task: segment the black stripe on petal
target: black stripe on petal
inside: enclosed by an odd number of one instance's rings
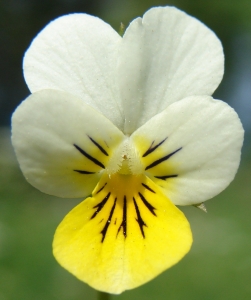
[[[97,209],[94,213],[91,218],[92,219],[100,212],[106,203],[109,198],[111,193],[109,192],[107,195],[100,203],[93,207],[93,208],[97,208]]]
[[[152,142],[148,150],[144,153],[142,157],[145,157],[154,151],[161,145],[166,141],[167,137],[158,144],[153,147],[152,147],[154,143],[154,141]]]
[[[157,193],[153,190],[147,185],[143,183],[142,182],[142,186],[146,187],[145,188],[153,193]]]
[[[178,174],[173,174],[175,175],[170,175],[158,176],[154,176],[155,178],[163,180],[170,178],[173,178],[178,177]]]
[[[145,205],[154,216],[156,216],[155,212],[153,211],[157,209],[153,207],[140,192],[139,195],[141,199]]]
[[[92,138],[89,136],[88,136],[91,141],[98,147],[101,152],[107,156],[110,156],[108,154],[103,147],[99,144]]]
[[[101,187],[96,193],[96,195],[103,190],[107,183],[105,183],[104,186]]]
[[[136,222],[137,221],[142,235],[143,237],[144,239],[145,237],[144,228],[143,228],[144,226],[147,227],[146,223],[143,220],[140,213],[137,203],[134,197],[133,196],[133,200],[137,216]]]
[[[123,234],[126,239],[127,235],[127,201],[126,196],[124,196],[123,207],[123,217],[120,227],[119,226],[117,234],[119,233],[121,229],[123,230]]]
[[[109,226],[110,226],[112,217],[115,209],[117,198],[115,198],[114,203],[111,209],[109,217],[102,231],[101,230],[102,238],[101,242],[103,243],[104,240]]]
[[[97,172],[93,172],[82,170],[72,170],[81,174],[94,174]]]
[[[180,147],[180,148],[165,156],[155,161],[146,167],[145,170],[147,170],[156,166],[164,161],[165,161],[175,154],[176,153],[182,149],[182,147]]]
[[[78,145],[74,144],[74,147],[83,155],[91,161],[95,163],[97,165],[104,169],[105,167],[102,163],[92,156],[86,152],[81,148]]]

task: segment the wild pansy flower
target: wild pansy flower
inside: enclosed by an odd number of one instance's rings
[[[84,14],[71,14],[56,19],[43,29],[33,41],[24,58],[24,76],[32,94],[18,107],[13,116],[12,140],[20,166],[28,182],[43,192],[60,197],[89,197],[69,212],[57,229],[53,243],[53,252],[59,263],[78,278],[97,289],[111,293],[120,293],[125,290],[134,288],[150,280],[179,261],[191,249],[192,235],[188,221],[183,214],[175,205],[198,205],[220,193],[232,180],[238,168],[243,137],[243,129],[237,114],[225,103],[210,96],[218,86],[223,76],[224,58],[221,43],[211,30],[194,18],[173,7],[150,8],[143,17],[135,19],[129,26],[122,37],[107,24],[95,17]]]

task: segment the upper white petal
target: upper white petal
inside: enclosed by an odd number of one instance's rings
[[[221,44],[219,40],[212,31],[196,19],[173,7],[159,7],[150,9],[144,16],[143,19],[139,18],[135,19],[130,25],[126,31],[120,46],[119,55],[118,75],[121,94],[122,103],[125,115],[125,132],[130,134],[154,115],[160,112],[172,103],[191,95],[211,95],[217,87],[222,79],[224,68],[224,57]]]
[[[28,182],[40,190],[46,193],[61,197],[85,197],[91,193],[98,182],[114,150],[120,144],[124,137],[123,133],[116,128],[109,120],[89,106],[82,100],[65,92],[53,90],[43,90],[34,93],[25,100],[16,110],[12,118],[12,141],[21,169],[25,176]],[[85,155],[83,155],[79,149],[81,149],[90,156],[99,161],[99,165]],[[82,173],[78,171],[92,172],[90,173]],[[104,150],[103,153],[100,147]]]
[[[58,18],[45,27],[37,36],[33,41],[25,55],[23,65],[25,78],[29,88],[33,92],[43,89],[59,89],[70,93],[84,100],[90,105],[101,112],[115,124],[119,128],[123,128],[123,113],[119,102],[117,78],[115,74],[115,66],[117,63],[117,49],[121,38],[112,27],[98,18],[84,14],[72,14]]]
[[[165,193],[175,205],[187,205],[199,203],[211,198],[221,192],[233,180],[239,165],[244,132],[238,116],[232,108],[225,103],[219,100],[215,100],[208,96],[193,96],[174,103],[161,113],[155,116],[133,134],[131,138],[135,143],[140,152],[142,160],[146,167],[153,162],[173,153],[170,157],[153,167],[146,169],[147,175],[155,182],[162,187]],[[153,141],[152,148],[162,142],[163,143],[147,156],[142,157]],[[173,175],[177,176],[164,179],[160,179],[157,177]]]

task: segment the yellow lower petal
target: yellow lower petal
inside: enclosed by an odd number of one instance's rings
[[[192,236],[189,224],[182,212],[170,202],[157,186],[144,175],[127,175],[115,174],[109,176],[105,173],[93,193],[92,197],[86,199],[73,209],[64,219],[58,227],[55,234],[53,245],[54,254],[59,263],[78,278],[96,289],[117,294],[145,283],[176,263],[189,251],[192,243]]]

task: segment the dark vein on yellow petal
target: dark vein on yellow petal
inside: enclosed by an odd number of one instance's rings
[[[105,183],[104,186],[101,187],[96,193],[96,195],[103,190],[107,183]]]
[[[153,211],[157,209],[153,207],[146,199],[141,193],[138,193],[141,199],[145,205],[154,216],[156,216],[155,212]]]
[[[146,167],[145,170],[147,170],[156,166],[164,161],[165,161],[175,154],[176,153],[182,149],[182,147],[180,147],[180,148],[165,156],[155,161]]]
[[[94,174],[97,172],[93,172],[82,170],[72,170],[81,174]]]
[[[154,151],[161,145],[166,141],[167,137],[158,144],[152,148],[152,147],[154,143],[154,141],[152,142],[148,150],[144,153],[142,157],[145,157]]]
[[[133,200],[137,216],[136,222],[137,221],[142,235],[143,237],[144,239],[145,237],[144,228],[142,227],[146,226],[147,227],[146,223],[143,220],[140,213],[137,203],[134,197],[133,196]]]
[[[109,226],[111,222],[111,221],[114,211],[116,204],[117,198],[115,198],[114,203],[110,212],[109,218],[108,219],[102,231],[101,230],[102,238],[101,242],[103,243],[104,240]]]
[[[99,213],[106,203],[109,198],[111,193],[109,192],[107,195],[100,203],[93,207],[93,208],[97,208],[97,209],[94,213],[91,218],[92,219]]]
[[[90,155],[77,145],[75,143],[74,146],[80,153],[93,162],[97,165],[104,169],[105,167],[102,163]]]
[[[126,239],[127,235],[127,201],[126,196],[124,196],[123,209],[123,217],[120,227],[118,229],[117,236],[120,231],[122,227],[123,229],[123,234]]]
[[[147,189],[153,193],[157,193],[153,190],[147,185],[143,183],[142,182],[142,186],[143,186]]]
[[[98,147],[101,152],[107,156],[110,156],[108,154],[103,147],[99,144],[93,139],[89,136],[88,136],[91,141]]]
[[[154,176],[155,178],[163,180],[170,178],[174,178],[179,176],[176,174],[173,175],[169,175],[161,176]]]

